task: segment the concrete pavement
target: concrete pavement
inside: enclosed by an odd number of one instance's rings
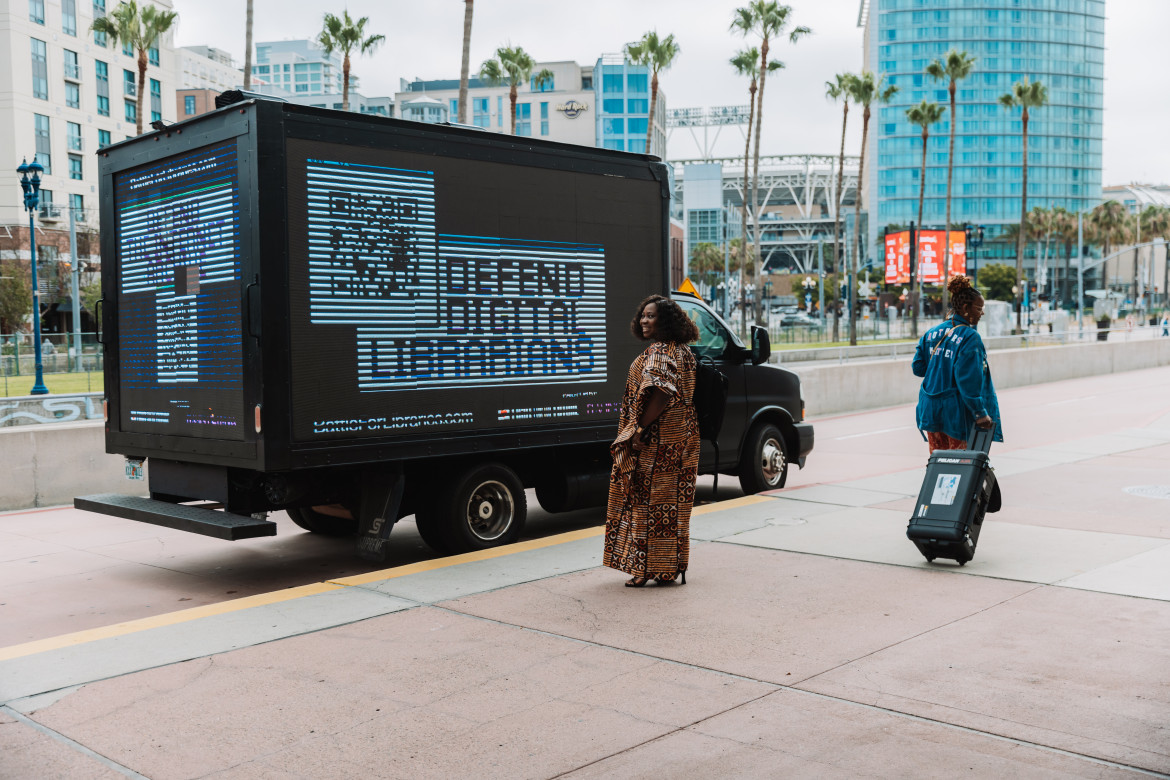
[[[1112,378],[1083,379],[1069,398],[1036,403],[1038,389],[1017,389],[1004,407],[1045,422],[1046,437],[1023,434],[1023,421],[1008,420],[1009,444],[991,450],[1005,497],[1004,510],[986,521],[974,562],[927,564],[903,535],[926,453],[887,444],[905,422],[906,408],[866,418],[870,431],[844,420],[818,425],[818,436],[848,440],[839,457],[857,478],[741,498],[696,508],[688,585],[626,589],[621,574],[600,567],[600,529],[588,528],[495,550],[358,574],[0,648],[0,778],[145,776],[150,778],[419,777],[938,777],[1170,777],[1170,504],[1156,488],[1170,488],[1170,368],[1127,375],[1134,392],[1103,411],[1109,434],[1050,423],[1093,401]],[[869,449],[889,452],[884,459],[860,458]]]

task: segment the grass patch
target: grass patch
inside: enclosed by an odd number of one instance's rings
[[[51,394],[72,394],[103,391],[104,387],[103,375],[102,371],[44,374],[42,379]],[[24,396],[29,395],[35,381],[35,375],[30,373],[17,376],[13,375],[4,376],[0,384],[0,397]]]

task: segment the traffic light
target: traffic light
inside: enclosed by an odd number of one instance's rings
[[[977,242],[976,246],[981,246],[984,241],[984,226],[979,226],[977,230]]]

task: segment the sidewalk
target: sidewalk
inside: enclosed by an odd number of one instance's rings
[[[1005,495],[1005,511],[988,518],[974,562],[928,565],[903,536],[922,470],[741,498],[696,508],[688,585],[626,589],[622,574],[600,567],[601,530],[589,529],[484,552],[410,565],[0,649],[0,777],[310,778],[389,777],[911,777],[964,775],[988,778],[1170,776],[1170,504],[1123,488],[1170,483],[1170,414],[1142,426],[1061,445],[992,453]]]

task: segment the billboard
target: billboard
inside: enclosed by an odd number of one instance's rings
[[[293,440],[307,442],[394,435],[436,435],[494,428],[607,421],[616,417],[629,363],[644,346],[631,337],[629,321],[640,299],[664,285],[662,202],[658,182],[410,152],[290,139],[287,146],[292,423]]]
[[[240,199],[236,145],[234,139],[114,175],[119,355],[120,428],[124,431],[243,440],[242,295],[240,280]]]
[[[917,270],[923,284],[941,284],[943,280],[940,272],[944,259],[943,243],[945,231],[937,230],[916,230],[918,239]],[[906,284],[910,283],[910,231],[899,231],[885,236],[885,280],[887,284]],[[966,274],[965,231],[953,229],[950,233],[951,260],[948,277]]]

